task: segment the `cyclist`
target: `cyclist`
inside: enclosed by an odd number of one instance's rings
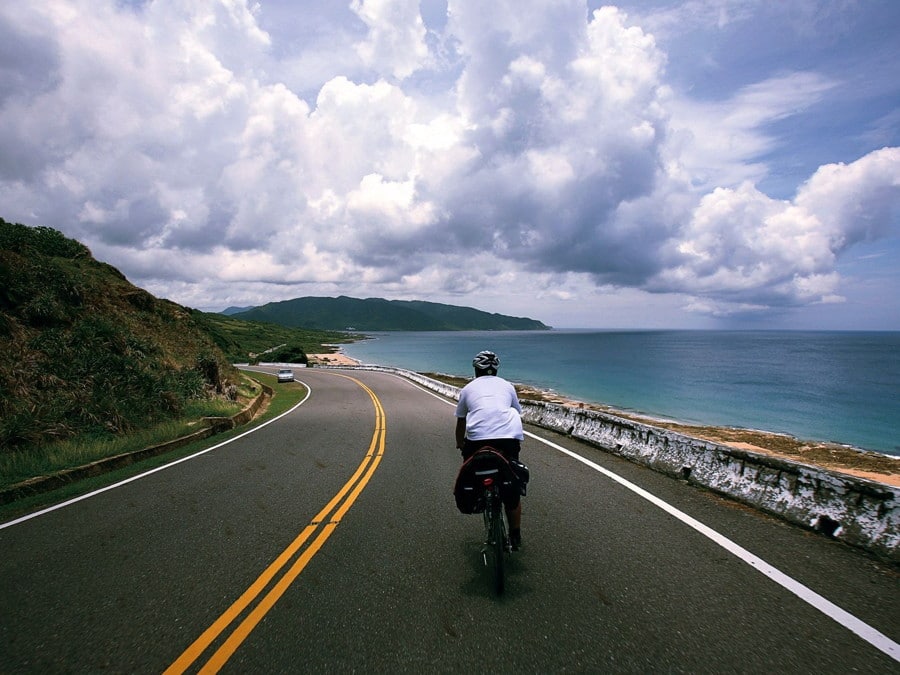
[[[461,390],[456,413],[456,446],[461,452],[464,461],[484,446],[491,446],[500,452],[509,460],[518,461],[522,442],[524,438],[520,404],[514,387],[506,380],[497,376],[500,360],[494,352],[482,351],[472,361],[476,377]],[[510,543],[515,551],[521,546],[521,499],[513,507],[505,506],[510,529]]]

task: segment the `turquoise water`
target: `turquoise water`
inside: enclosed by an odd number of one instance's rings
[[[733,426],[780,432],[811,440],[833,441],[900,456],[900,332],[557,331],[533,332],[465,332],[377,333],[373,339],[344,346],[344,353],[361,361],[415,370],[470,376],[472,356],[482,349],[492,349],[501,357],[501,374],[510,380],[556,391],[565,396],[656,416],[703,424]]]

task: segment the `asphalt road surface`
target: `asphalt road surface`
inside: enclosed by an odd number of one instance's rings
[[[310,369],[295,372],[312,390],[306,401],[276,421],[206,453],[55,510],[0,526],[0,673],[101,672],[447,672],[679,672],[900,673],[900,587],[897,570],[852,549],[555,434],[534,429],[524,443],[522,457],[533,475],[523,513],[523,548],[511,557],[505,595],[496,597],[480,559],[481,519],[456,512],[451,490],[460,459],[453,446],[453,408],[446,401],[388,373]]]

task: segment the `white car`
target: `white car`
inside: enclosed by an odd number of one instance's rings
[[[292,370],[288,369],[280,369],[277,374],[277,382],[280,383],[286,382],[290,382],[294,381],[294,374]]]

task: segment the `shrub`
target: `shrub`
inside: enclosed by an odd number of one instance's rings
[[[292,345],[287,345],[266,355],[266,361],[289,363],[308,363],[308,357],[300,346]]]

